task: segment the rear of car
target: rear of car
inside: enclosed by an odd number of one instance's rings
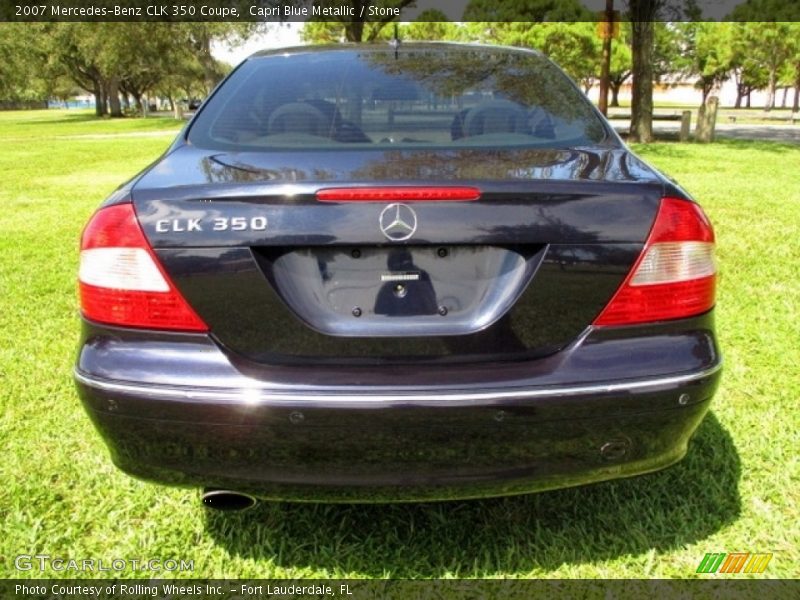
[[[574,85],[551,62],[530,51],[470,46],[408,44],[398,49],[371,47],[304,48],[257,55],[235,70],[204,105],[164,156],[109,198],[83,231],[80,276],[83,330],[75,375],[82,400],[120,469],[162,483],[225,489],[267,498],[336,501],[384,501],[463,498],[537,491],[653,471],[680,460],[714,393],[721,363],[713,330],[714,282],[713,229],[700,208],[678,187],[630,153]]]

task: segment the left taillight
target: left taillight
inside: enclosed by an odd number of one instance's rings
[[[189,305],[167,276],[141,230],[132,204],[126,203],[100,209],[93,216],[84,230],[81,241],[79,280],[81,311],[87,319],[115,326],[179,331],[206,332],[208,327]]]

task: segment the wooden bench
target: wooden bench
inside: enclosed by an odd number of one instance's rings
[[[676,113],[666,114],[653,114],[651,118],[653,122],[658,121],[681,121],[679,136],[680,141],[688,141],[690,137],[691,125],[691,117],[692,111],[688,110],[683,110],[680,114]],[[610,120],[631,120],[631,114],[611,114],[606,117]]]

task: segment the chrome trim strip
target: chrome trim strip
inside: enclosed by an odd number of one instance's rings
[[[89,387],[105,391],[137,395],[153,398],[241,403],[245,404],[274,403],[321,402],[357,404],[403,403],[446,404],[502,401],[509,399],[526,399],[637,391],[641,392],[654,391],[660,387],[686,384],[709,377],[721,369],[723,363],[719,362],[710,368],[692,373],[649,379],[625,381],[613,383],[569,386],[558,386],[534,388],[514,388],[477,392],[437,390],[424,391],[414,390],[407,393],[356,393],[347,391],[293,392],[276,391],[261,387],[228,389],[218,388],[189,389],[176,387],[135,384],[92,377],[75,369],[74,376],[77,381]]]

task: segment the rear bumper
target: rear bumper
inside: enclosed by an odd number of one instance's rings
[[[268,498],[307,501],[355,501],[362,502],[438,500],[523,493],[582,484],[658,470],[679,460],[686,452],[688,440],[704,416],[720,379],[719,358],[700,369],[672,374],[567,385],[468,388],[338,389],[306,385],[291,387],[207,387],[155,384],[109,379],[76,369],[75,377],[82,401],[120,468],[133,475],[166,484],[226,488]]]

